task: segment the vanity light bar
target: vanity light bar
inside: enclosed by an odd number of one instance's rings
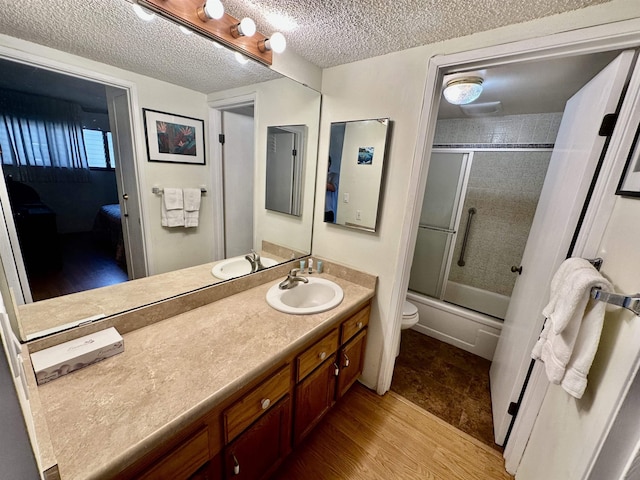
[[[162,16],[176,22],[234,50],[238,51],[244,55],[266,65],[272,65],[273,50],[258,47],[269,39],[257,31],[252,36],[240,35],[236,37],[233,33],[241,21],[226,13],[219,19],[203,18],[197,13],[202,10],[205,0],[137,0],[137,3]]]

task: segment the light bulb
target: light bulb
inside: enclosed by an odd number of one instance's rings
[[[270,46],[266,47],[276,53],[282,53],[286,48],[286,39],[283,34],[279,32],[275,32],[267,41]]]
[[[133,9],[137,16],[142,20],[147,21],[151,21],[155,18],[155,14],[150,12],[139,5],[134,3],[133,5]]]
[[[223,17],[224,13],[224,6],[220,0],[207,0],[204,7],[204,11],[207,17],[211,19],[219,19]]]
[[[239,52],[235,52],[235,57],[238,62],[243,65],[249,62],[249,59],[243,55]]]
[[[249,37],[253,36],[256,32],[256,27],[255,22],[251,19],[245,16],[237,26],[237,31],[240,36],[244,36]]]

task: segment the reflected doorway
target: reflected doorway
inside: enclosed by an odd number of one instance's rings
[[[2,196],[4,214],[21,289],[20,303],[27,303],[123,282],[138,276],[129,263],[126,226],[123,231],[123,208],[120,199],[125,187],[121,184],[121,163],[133,162],[132,142],[122,141],[122,135],[131,135],[127,90],[23,63],[0,59],[3,77],[0,81],[0,132],[1,160],[6,196]],[[125,98],[118,106],[118,97]]]

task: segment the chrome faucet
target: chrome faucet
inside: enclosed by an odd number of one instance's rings
[[[285,279],[279,285],[279,289],[290,289],[296,286],[299,282],[306,283],[310,280],[303,276],[297,276],[301,269],[293,268],[289,273]]]
[[[251,267],[251,273],[253,273],[265,269],[264,265],[261,262],[260,255],[253,249],[251,249],[251,252],[244,257],[250,263]]]

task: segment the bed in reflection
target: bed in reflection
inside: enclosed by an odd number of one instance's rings
[[[101,206],[96,215],[92,231],[93,240],[104,249],[110,253],[119,265],[125,266],[125,257],[120,205],[118,204],[110,204]]]

